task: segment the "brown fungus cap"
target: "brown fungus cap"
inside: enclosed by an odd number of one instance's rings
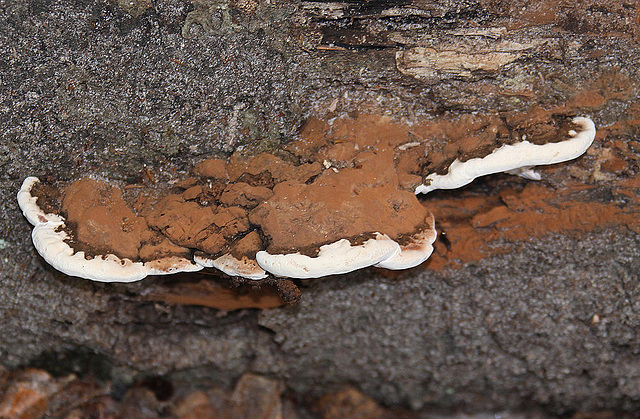
[[[173,242],[183,246],[200,250],[212,255],[219,254],[228,250],[229,242],[234,236],[249,230],[249,223],[244,210],[238,207],[228,207],[204,206],[192,201],[185,201],[181,195],[169,195],[158,202],[146,218],[149,224],[163,233]]]
[[[238,206],[251,209],[255,207],[273,196],[272,190],[264,186],[252,186],[244,182],[238,182],[229,185],[223,192],[220,197],[220,203],[230,206]]]
[[[231,158],[227,166],[227,170],[229,177],[232,181],[241,180],[245,180],[242,178],[251,178],[255,179],[260,177],[260,175],[267,174],[271,184],[266,184],[262,186],[272,186],[276,183],[288,180],[300,182],[305,182],[312,177],[320,173],[322,169],[321,165],[317,162],[309,163],[298,165],[269,153],[262,153],[256,156],[245,156],[239,153],[234,153]]]
[[[274,187],[274,196],[248,214],[250,221],[260,227],[269,241],[268,251],[277,253],[308,252],[324,244],[331,243],[344,238],[363,238],[366,234],[381,232],[393,238],[416,231],[424,222],[427,211],[411,192],[399,190],[397,176],[393,169],[392,154],[388,152],[364,152],[359,157],[357,167],[338,170],[326,170],[310,184],[291,182],[281,182]]]
[[[214,158],[216,159],[211,159],[205,160],[194,167],[193,173],[201,177],[214,179],[219,180],[227,180],[228,178],[226,168],[227,164],[225,160]]]
[[[187,255],[189,250],[175,245],[165,237],[150,229],[145,219],[135,214],[123,198],[121,189],[105,182],[91,179],[81,179],[71,184],[65,188],[62,200],[61,211],[66,217],[68,228],[72,231],[70,245],[77,251],[84,251],[88,256],[112,254],[132,260],[150,260],[169,255]]]
[[[35,248],[44,260],[63,273],[102,282],[130,282],[139,280],[149,275],[162,275],[180,272],[192,272],[203,269],[185,256],[190,256],[190,251],[173,245],[164,237],[145,229],[142,221],[136,217],[124,203],[119,189],[91,180],[78,181],[71,185],[68,196],[54,185],[43,185],[37,177],[27,177],[23,183],[17,195],[18,203],[28,221],[33,225],[32,238]],[[126,256],[118,256],[114,240],[126,240],[125,252],[130,251]],[[142,245],[138,252],[134,251],[136,243]],[[77,231],[79,230],[84,241],[79,240]],[[73,221],[67,220],[67,214],[71,214]],[[43,201],[44,207],[39,206],[38,201]],[[69,211],[62,211],[63,206]]]

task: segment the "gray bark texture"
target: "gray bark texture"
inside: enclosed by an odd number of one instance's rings
[[[212,155],[224,156],[241,146],[270,151],[295,138],[307,117],[369,112],[407,119],[447,112],[470,114],[513,112],[575,101],[576,92],[587,92],[575,109],[592,117],[600,129],[628,119],[627,130],[610,130],[606,141],[638,142],[640,115],[637,105],[640,78],[639,3],[592,0],[527,2],[523,0],[366,1],[330,2],[237,0],[29,1],[4,1],[0,7],[0,226],[0,363],[9,368],[34,365],[57,371],[90,371],[114,382],[128,384],[139,374],[160,374],[181,382],[231,383],[247,371],[282,379],[291,391],[320,395],[344,384],[354,384],[381,403],[419,409],[430,406],[493,410],[539,407],[558,413],[586,410],[638,411],[640,404],[640,236],[621,221],[576,234],[555,233],[511,243],[511,250],[439,270],[418,268],[392,278],[374,269],[302,283],[302,302],[277,309],[222,312],[206,307],[149,302],[142,298],[151,288],[187,277],[150,278],[135,284],[101,284],[62,275],[47,265],[33,249],[29,227],[14,199],[24,177],[33,175],[48,179],[72,179],[86,175],[135,182],[151,172],[158,181]],[[595,191],[583,199],[619,207],[626,205],[607,186],[614,179],[637,177],[637,149],[630,148],[626,172],[577,179]],[[503,176],[471,186],[467,193],[494,194],[504,182],[525,182]],[[560,185],[569,168],[550,174],[549,183]],[[600,164],[592,154],[579,166],[587,172]]]

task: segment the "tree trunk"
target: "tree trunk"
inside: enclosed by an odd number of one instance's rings
[[[108,379],[127,384],[135,374],[164,374],[170,378],[230,383],[247,371],[279,378],[292,390],[320,395],[339,385],[352,383],[381,403],[419,409],[430,406],[491,410],[514,409],[535,405],[558,412],[605,409],[637,411],[640,407],[640,334],[640,305],[639,128],[639,4],[598,0],[569,2],[549,0],[530,5],[524,1],[360,1],[338,2],[168,0],[125,2],[54,2],[35,0],[3,6],[0,29],[1,172],[0,271],[1,364],[9,368],[35,364],[56,372],[93,370]],[[599,132],[589,152],[578,160],[542,169],[539,183],[502,174],[480,180],[463,189],[427,195],[423,203],[434,213],[440,235],[433,258],[418,268],[396,274],[370,269],[342,276],[299,282],[303,297],[298,304],[282,306],[271,289],[254,304],[216,305],[226,281],[213,274],[150,278],[134,284],[101,284],[60,274],[46,264],[32,248],[30,228],[13,199],[25,176],[67,180],[87,175],[127,182],[162,182],[211,155],[225,156],[243,145],[255,150],[274,150],[299,137],[308,119],[351,118],[356,128],[367,123],[366,114],[410,132],[412,124],[440,117],[465,124],[468,116],[499,118],[515,133],[535,130],[537,118],[591,116]]]

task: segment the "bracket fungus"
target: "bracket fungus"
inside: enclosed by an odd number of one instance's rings
[[[457,159],[449,166],[447,174],[442,175],[435,173],[426,176],[425,183],[418,186],[415,192],[425,194],[437,189],[457,189],[470,183],[476,178],[487,175],[504,172],[518,175],[533,180],[540,180],[540,175],[533,171],[533,166],[553,164],[575,159],[584,153],[593,142],[596,132],[595,125],[591,119],[584,117],[574,117],[571,122],[581,131],[568,130],[569,139],[541,144],[534,144],[526,140],[513,144],[506,144],[502,145],[483,157],[474,158],[464,161]]]
[[[19,205],[28,221],[33,225],[32,238],[35,248],[45,261],[58,270],[70,276],[76,276],[100,282],[131,282],[139,280],[149,275],[159,275],[197,271],[203,268],[186,258],[176,254],[164,257],[151,258],[145,261],[134,261],[128,257],[120,257],[112,252],[107,252],[89,257],[83,250],[73,247],[74,237],[68,232],[69,224],[67,219],[60,214],[48,213],[37,204],[38,196],[34,195],[33,190],[41,183],[37,177],[27,177],[23,183],[17,197]],[[101,226],[96,217],[89,216],[87,223],[80,226],[88,228],[90,234],[94,234],[99,238]],[[108,208],[101,208],[94,206],[90,209],[102,210],[109,225],[115,218]],[[126,235],[125,229],[119,229]],[[118,232],[118,228],[110,230]]]
[[[34,226],[32,237],[36,249],[48,263],[65,274],[106,282],[132,282],[147,276],[214,268],[240,280],[261,281],[270,276],[304,279],[345,273],[370,266],[395,270],[418,266],[430,257],[436,237],[435,221],[427,205],[416,196],[438,189],[460,188],[480,176],[501,172],[516,173],[531,179],[540,179],[531,167],[570,160],[584,153],[595,138],[595,124],[584,116],[547,124],[547,133],[528,140],[526,135],[515,135],[496,117],[472,125],[478,133],[463,152],[432,143],[430,133],[449,133],[456,122],[433,123],[420,135],[409,135],[383,117],[359,116],[358,125],[347,118],[338,118],[326,123],[311,119],[298,139],[276,154],[244,155],[237,151],[228,160],[208,159],[195,166],[189,175],[168,185],[119,187],[104,181],[86,178],[67,183],[44,184],[34,177],[25,179],[17,199],[26,219]],[[381,123],[390,129],[377,130]]]

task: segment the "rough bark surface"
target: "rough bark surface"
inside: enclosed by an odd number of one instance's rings
[[[0,361],[7,368],[36,364],[52,370],[85,371],[90,362],[105,378],[127,384],[138,374],[165,374],[176,380],[230,383],[248,371],[284,379],[289,389],[321,395],[344,383],[354,384],[381,403],[415,408],[461,406],[470,410],[515,409],[536,406],[555,412],[602,409],[636,411],[640,408],[640,240],[637,209],[640,109],[638,105],[640,73],[639,3],[596,0],[527,2],[523,1],[362,1],[338,2],[165,0],[122,2],[36,0],[3,4],[0,13],[0,188],[4,198],[0,204]],[[474,221],[459,235],[490,238],[491,251],[479,249],[477,258],[445,237],[439,242],[434,262],[395,276],[372,270],[302,283],[302,302],[292,307],[224,312],[202,306],[148,301],[147,297],[173,281],[196,282],[202,277],[153,278],[131,285],[99,284],[58,274],[37,255],[14,197],[25,176],[71,179],[86,175],[135,182],[160,182],[212,155],[224,157],[238,146],[270,151],[296,138],[305,120],[312,116],[327,119],[355,112],[388,115],[406,122],[438,115],[525,113],[536,107],[592,116],[600,130],[592,150],[582,160],[544,171],[543,189],[560,196],[554,206],[579,202],[603,212],[588,213],[589,227],[580,226],[580,211],[550,234],[509,235],[523,220],[499,225],[507,216]],[[506,187],[521,192],[528,181],[503,176],[480,181],[461,192],[462,204],[499,196],[512,213],[542,213],[548,209],[516,207],[502,192]],[[440,221],[454,230],[463,215]],[[435,201],[456,197],[455,192],[429,198]],[[561,194],[569,186],[580,196]],[[492,228],[506,235],[482,235]]]

